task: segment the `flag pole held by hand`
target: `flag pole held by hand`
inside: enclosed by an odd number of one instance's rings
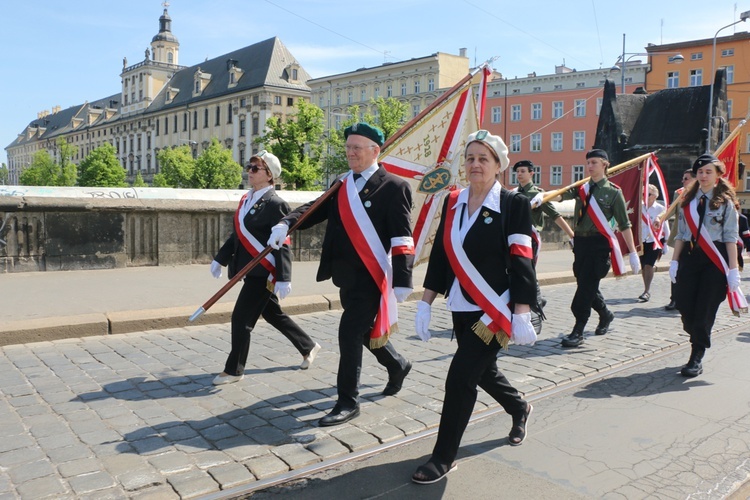
[[[239,271],[218,291],[210,298],[189,317],[189,321],[193,322],[201,316],[235,285],[239,281],[268,255],[273,250],[271,246],[266,246],[262,251]],[[307,217],[313,213],[340,188],[342,184],[341,180],[336,180],[333,185],[314,202],[297,220],[289,229],[287,234],[291,234],[294,231],[305,221]]]

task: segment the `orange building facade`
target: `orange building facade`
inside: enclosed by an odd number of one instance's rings
[[[561,66],[556,68],[555,74],[511,79],[504,78],[496,79],[488,84],[486,108],[481,127],[503,138],[508,146],[511,165],[522,159],[531,160],[537,167],[534,179],[535,184],[547,190],[559,189],[585,177],[585,152],[593,147],[603,95],[603,85],[606,78],[621,81],[620,73],[615,74],[609,69],[577,71]],[[628,63],[625,72],[626,92],[632,93],[639,87],[644,87],[647,64]],[[513,170],[509,169],[503,173],[502,183],[507,186],[515,186],[516,180]]]

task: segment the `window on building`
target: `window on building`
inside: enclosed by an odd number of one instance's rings
[[[259,105],[259,95],[253,95],[253,100],[252,98],[253,104],[254,105]]]
[[[541,144],[542,142],[541,133],[535,133],[530,135],[530,151],[533,152],[541,152]]]
[[[198,119],[197,110],[194,110],[193,113],[193,119],[192,128],[193,130],[197,129],[197,125]]]
[[[729,57],[734,55],[734,49],[732,48],[728,49],[723,49],[721,52],[721,57]]]
[[[388,98],[393,96],[392,88],[392,84],[388,83],[386,89],[386,97]]]
[[[667,72],[667,88],[678,88],[679,86],[679,73],[678,71],[674,71],[672,72]]]
[[[367,99],[367,94],[366,89],[362,88],[360,92],[360,100],[361,102],[365,102]]]
[[[574,131],[573,136],[573,151],[583,151],[585,148],[585,131]]]
[[[494,123],[501,123],[502,121],[502,108],[501,106],[491,107],[491,122]]]
[[[347,102],[348,104],[352,104],[353,102],[353,93],[351,90],[347,92]]]
[[[252,117],[252,135],[256,136],[257,135],[259,134],[259,119],[257,116],[253,116],[255,117]]]
[[[518,94],[520,93],[520,89],[513,89],[512,92],[512,94]]]
[[[429,78],[428,81],[428,90],[429,92],[433,92],[435,89],[435,83],[434,78]]]
[[[416,94],[420,93],[421,81],[419,80],[415,80],[414,83],[414,93]]]
[[[577,88],[581,88],[585,87],[585,82],[577,82],[576,85]]]
[[[415,117],[420,113],[420,105],[418,104],[414,104],[412,107],[412,116]]]
[[[732,99],[728,99],[727,102],[727,118],[730,119],[733,117],[733,101]]]
[[[215,120],[215,126],[220,126],[220,114],[221,116],[220,109],[220,105],[217,105],[216,107]]]
[[[535,86],[532,91],[535,92],[541,92],[541,86]]]
[[[541,183],[542,166],[535,164],[534,173],[533,171],[532,182],[536,185],[540,185]]]
[[[241,98],[240,101],[240,107],[246,107],[246,98]]]
[[[380,97],[380,88],[379,86],[375,86],[374,89],[374,98],[376,98]]]
[[[564,105],[563,101],[554,101],[553,104],[553,110],[552,115],[553,119],[557,119],[562,117],[564,113]]]
[[[137,151],[141,151],[142,149],[142,139],[140,135],[139,135],[137,139]]]
[[[209,110],[210,109],[206,108],[204,110],[203,128],[207,128],[208,127],[209,117]]]
[[[245,151],[244,149],[240,149],[239,152],[239,164],[244,166],[245,164]]]
[[[277,95],[275,96],[274,97],[274,105],[282,105],[281,96]]]
[[[558,151],[562,151],[563,145],[563,132],[551,132],[551,150],[556,152]]]
[[[513,153],[520,153],[521,151],[521,135],[519,134],[511,134],[511,147],[510,151]]]
[[[187,131],[188,127],[188,118],[189,114],[186,112],[184,113],[183,114],[183,122],[182,131]]]
[[[321,108],[324,107],[324,97],[325,96],[321,95],[319,97],[319,102],[318,106]]]
[[[244,119],[240,119],[239,122],[239,136],[243,138],[246,134],[246,120]]]
[[[575,117],[585,117],[586,113],[586,100],[584,99],[576,99],[575,101],[574,114]]]
[[[690,70],[690,86],[702,86],[702,69],[692,69],[694,70]]]
[[[173,120],[173,133],[177,133],[178,131],[178,119],[177,115],[174,115]]]
[[[142,101],[143,99],[143,90],[139,90],[139,101]]]
[[[563,86],[562,84],[555,84],[554,86],[554,90],[562,90]]]
[[[556,165],[550,166],[550,184],[554,186],[558,186],[562,185],[562,166]]]
[[[510,178],[510,184],[513,185],[517,185],[518,183],[518,181],[517,176],[515,171],[511,169]]]
[[[730,65],[725,67],[726,71],[726,83],[729,84],[733,84],[734,82],[734,65]]]
[[[582,165],[573,165],[572,168],[572,182],[577,182],[583,179],[584,177],[584,166]]]
[[[167,56],[167,60],[168,64],[173,64],[174,58],[174,56],[172,52],[168,52]]]
[[[292,79],[294,80],[298,80],[298,69],[294,68],[292,70]]]
[[[599,116],[600,114],[603,102],[603,98],[599,97],[601,98],[597,98],[596,105],[596,115]]]
[[[292,97],[287,97],[287,107],[293,107],[294,105],[294,98]]]
[[[201,93],[201,84],[200,80],[196,80],[195,83],[195,89],[194,91],[196,94]]]
[[[407,86],[406,82],[402,82],[401,85],[401,96],[406,96],[407,94]]]
[[[149,133],[147,136],[147,150],[150,150],[151,148],[151,136]]]
[[[696,53],[691,53],[691,58],[690,56],[691,61],[703,60],[703,56],[702,52],[698,52]]]
[[[336,105],[340,105],[341,103],[341,96],[339,92],[337,92],[335,102],[336,100]]]
[[[521,105],[519,104],[515,104],[511,106],[511,121],[520,121],[521,119]]]
[[[155,136],[159,136],[160,126],[159,127],[160,122],[159,119],[156,119],[155,124]]]
[[[542,118],[542,104],[540,103],[532,103],[531,108],[531,119],[534,120],[541,120]]]
[[[232,124],[233,120],[233,108],[232,103],[228,103],[227,108],[227,112],[228,116],[227,121],[228,124]]]
[[[169,127],[168,124],[168,117],[165,117],[164,120],[164,133],[165,135],[168,134]],[[118,132],[119,134],[119,129]]]

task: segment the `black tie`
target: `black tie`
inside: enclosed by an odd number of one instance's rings
[[[597,185],[593,183],[590,186],[589,192],[585,199],[582,201],[582,205],[579,210],[578,219],[578,224],[580,224],[584,216],[586,215],[591,197]]]
[[[355,182],[360,178],[362,177],[362,174],[358,173],[353,173],[353,179]]]
[[[699,200],[697,209],[699,216],[699,221],[697,229],[697,234],[693,238],[691,242],[691,248],[697,244],[699,234],[703,223],[706,210],[707,201],[707,197],[704,193]]]

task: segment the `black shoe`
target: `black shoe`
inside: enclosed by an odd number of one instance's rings
[[[681,372],[681,376],[691,378],[699,375],[703,373],[702,363],[692,358],[686,365],[682,367]]]
[[[671,300],[665,307],[664,305],[664,309],[669,311],[677,309],[676,308],[676,304],[674,300]]]
[[[322,427],[339,425],[349,421],[358,416],[360,412],[359,405],[356,406],[352,409],[344,409],[336,405],[329,414],[321,418],[317,424]]]
[[[397,394],[401,390],[403,382],[406,377],[410,371],[412,367],[412,363],[407,360],[405,367],[396,374],[390,377],[389,376],[389,380],[382,393],[385,396],[391,396]]]
[[[561,344],[564,347],[577,347],[584,343],[583,329],[574,328],[573,332],[566,337],[563,338]]]
[[[513,421],[512,428],[509,434],[509,444],[512,446],[516,446],[521,445],[524,440],[527,436],[527,426],[529,417],[534,407],[529,403],[527,403],[527,408],[522,414],[513,416]]]
[[[611,323],[615,318],[614,314],[610,310],[605,310],[604,314],[600,316],[599,322],[595,330],[595,335],[605,335],[608,331],[609,327]]]

